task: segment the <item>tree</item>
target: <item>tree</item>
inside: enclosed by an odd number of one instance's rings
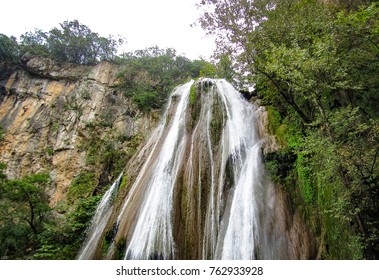
[[[0,34],[0,60],[2,63],[6,62],[12,64],[14,64],[18,62],[19,53],[17,41],[15,37],[10,37],[10,38],[3,34]]]
[[[0,80],[4,80],[8,78],[11,73],[18,67],[19,58],[20,56],[20,52],[18,44],[15,37],[10,37],[10,38],[3,34],[0,34]]]
[[[50,209],[48,205],[48,199],[46,195],[45,190],[48,182],[49,176],[45,174],[34,174],[36,175],[27,176],[19,180],[13,180],[9,181],[5,188],[5,192],[4,196],[10,201],[12,206],[7,211],[16,213],[20,222],[25,221],[36,235],[41,229]]]
[[[216,74],[216,68],[210,63],[201,59],[192,61],[185,57],[176,55],[176,51],[170,48],[166,49],[161,49],[157,46],[125,54],[119,61],[124,67],[119,75],[120,79],[119,88],[123,90],[126,96],[131,98],[141,109],[146,111],[160,108],[164,105],[168,96],[174,87],[179,84],[190,78],[196,78],[203,75],[214,77]]]
[[[48,183],[49,179],[48,175],[40,174],[30,175],[18,180],[8,180],[5,175],[1,171],[0,197],[0,213],[1,217],[0,224],[0,254],[2,258],[6,257],[15,258],[25,257],[27,249],[32,249],[38,246],[38,236],[44,229],[44,225],[48,219],[50,209],[45,189]],[[0,167],[4,169],[4,164]]]
[[[28,53],[33,55],[48,56],[50,55],[49,49],[47,44],[46,42],[48,34],[39,29],[35,29],[34,32],[25,32],[27,33],[21,35],[20,38],[20,52],[23,54]]]
[[[28,32],[21,36],[21,45],[24,51],[39,55],[48,55],[57,60],[63,62],[68,62],[80,64],[94,64],[101,60],[113,60],[117,51],[117,47],[125,41],[122,38],[116,39],[111,36],[107,38],[99,36],[99,34],[91,31],[89,27],[80,23],[77,19],[73,21],[66,21],[60,24],[60,28],[53,28],[48,32],[44,32],[40,30],[36,30],[34,32]]]

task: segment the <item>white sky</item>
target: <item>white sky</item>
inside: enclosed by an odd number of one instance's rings
[[[177,54],[184,55],[191,59],[202,57],[209,59],[214,47],[213,40],[205,36],[205,32],[199,27],[191,28],[189,25],[197,21],[199,14],[195,6],[198,0],[94,0],[62,0],[58,1],[38,0],[6,0],[1,2],[0,32],[8,36],[12,35],[18,38],[22,34],[28,31],[32,31],[36,28],[48,31],[66,20],[70,21],[76,19],[81,23],[89,27],[93,32],[97,32],[100,36],[119,35],[126,37],[125,52],[157,45],[161,48],[171,47],[177,50]]]

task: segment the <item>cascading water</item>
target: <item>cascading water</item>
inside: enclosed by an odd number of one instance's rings
[[[176,89],[172,95],[162,121],[147,143],[132,160],[144,162],[137,168],[127,167],[125,171],[131,175],[137,172],[127,187],[123,204],[118,206],[108,224],[108,231],[113,228],[116,233],[105,249],[107,253],[102,257],[111,258],[145,259],[263,259],[288,258],[286,249],[287,243],[283,230],[279,230],[275,218],[275,198],[272,184],[266,178],[261,160],[261,140],[258,136],[256,126],[256,108],[241,97],[240,93],[224,80],[203,79],[196,83],[192,81]],[[104,242],[99,242],[98,246],[103,246],[100,251],[104,251]]]
[[[260,147],[255,126],[254,112],[254,108],[241,97],[230,84],[223,82],[217,82],[217,91],[220,95],[226,111],[226,123],[222,132],[222,146],[225,151],[221,153],[228,156],[224,157],[221,166],[225,166],[227,158],[230,160],[233,167],[233,174],[234,190],[230,193],[226,203],[227,207],[221,222],[219,231],[216,258],[221,259],[253,259],[254,255],[255,241],[258,230],[258,224],[260,209],[257,209],[257,201],[264,190],[262,188],[262,167],[259,162],[260,156]],[[224,183],[221,176],[219,186],[221,194]]]
[[[263,227],[261,217],[263,212],[270,211],[269,205],[265,205],[264,196],[270,188],[271,184],[264,184],[264,168],[260,160],[260,140],[257,134],[255,115],[255,108],[245,100],[241,96],[230,84],[223,80],[209,80],[206,84],[213,84],[202,97],[203,111],[199,118],[197,125],[205,135],[210,165],[210,183],[208,205],[205,221],[202,259],[252,259],[257,257],[256,247],[260,248],[260,257],[265,257],[263,243],[256,245]],[[199,137],[197,133],[193,133],[192,137]],[[199,169],[205,167],[200,165]]]
[[[161,135],[162,139],[157,142],[163,141],[160,149],[159,154],[155,159],[151,172],[142,175],[147,181],[147,185],[145,195],[138,213],[137,221],[132,234],[132,237],[126,251],[126,258],[135,259],[160,258],[166,259],[174,257],[175,249],[173,240],[172,217],[172,209],[173,189],[175,185],[179,168],[181,163],[186,140],[185,133],[185,109],[187,102],[189,89],[192,83],[192,81],[177,90],[174,94],[176,98],[180,99],[169,130],[166,135]]]
[[[77,259],[82,260],[91,259],[95,254],[96,249],[96,245],[100,238],[111,214],[113,209],[113,200],[116,192],[121,183],[122,173],[116,180],[107,191],[106,191],[98,205],[95,211],[95,213],[88,230],[88,236],[77,257]]]

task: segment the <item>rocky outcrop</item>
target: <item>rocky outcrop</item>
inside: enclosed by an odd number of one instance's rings
[[[62,80],[62,79],[74,81],[87,77],[92,67],[83,65],[77,65],[69,63],[58,63],[55,61],[46,57],[30,56],[26,53],[21,59],[25,69],[30,73],[42,77],[57,80]]]
[[[258,122],[257,123],[257,128],[261,139],[263,139],[262,150],[263,154],[265,155],[279,150],[282,148],[275,136],[271,131],[268,117],[268,113],[265,107],[263,106],[258,106],[256,113]]]
[[[118,66],[106,61],[94,66],[81,66],[67,63],[59,64],[51,59],[38,57],[23,57],[23,69],[13,72],[8,79],[2,82],[3,88],[0,101],[0,124],[5,131],[3,139],[0,145],[0,162],[7,163],[7,173],[10,178],[16,178],[32,173],[41,172],[51,174],[52,184],[49,193],[52,205],[56,205],[60,201],[65,198],[69,187],[72,181],[81,171],[93,168],[87,164],[86,159],[88,155],[85,147],[91,135],[96,134],[99,140],[111,137],[119,137],[122,145],[121,149],[127,149],[131,138],[137,135],[144,137],[154,123],[154,119],[140,112],[116,87],[117,81]],[[99,177],[101,171],[96,171]]]

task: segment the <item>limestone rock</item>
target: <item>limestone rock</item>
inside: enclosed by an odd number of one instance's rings
[[[275,136],[271,133],[270,129],[270,125],[268,119],[268,114],[266,108],[262,106],[259,106],[256,111],[257,119],[257,124],[258,132],[260,136],[264,141],[262,145],[262,150],[265,155],[279,150],[283,147],[279,144]]]
[[[88,76],[89,79],[92,79],[100,83],[109,85],[110,86],[115,86],[117,83],[117,75],[118,71],[120,71],[119,67],[107,61],[103,61],[91,69],[91,70]]]
[[[24,56],[22,60],[27,71],[33,74],[43,77],[53,79],[62,80],[60,79],[74,80],[74,81],[87,76],[92,67],[88,66],[81,65],[77,65],[70,63],[59,63],[51,59],[44,57],[35,56],[31,57],[26,57]]]
[[[18,178],[22,176],[38,172],[48,173],[52,179],[51,187],[48,191],[52,205],[56,205],[60,201],[65,199],[69,187],[73,179],[81,171],[86,169],[86,152],[83,147],[90,137],[89,125],[100,124],[101,129],[95,130],[101,140],[108,135],[120,135],[128,139],[136,135],[147,135],[156,121],[147,114],[143,114],[120,92],[114,88],[117,78],[119,67],[109,62],[103,62],[95,66],[83,66],[66,63],[60,64],[48,58],[34,57],[24,58],[24,69],[14,71],[3,85],[0,100],[0,124],[5,131],[3,140],[0,144],[0,162],[7,163],[7,173],[10,178]]]

